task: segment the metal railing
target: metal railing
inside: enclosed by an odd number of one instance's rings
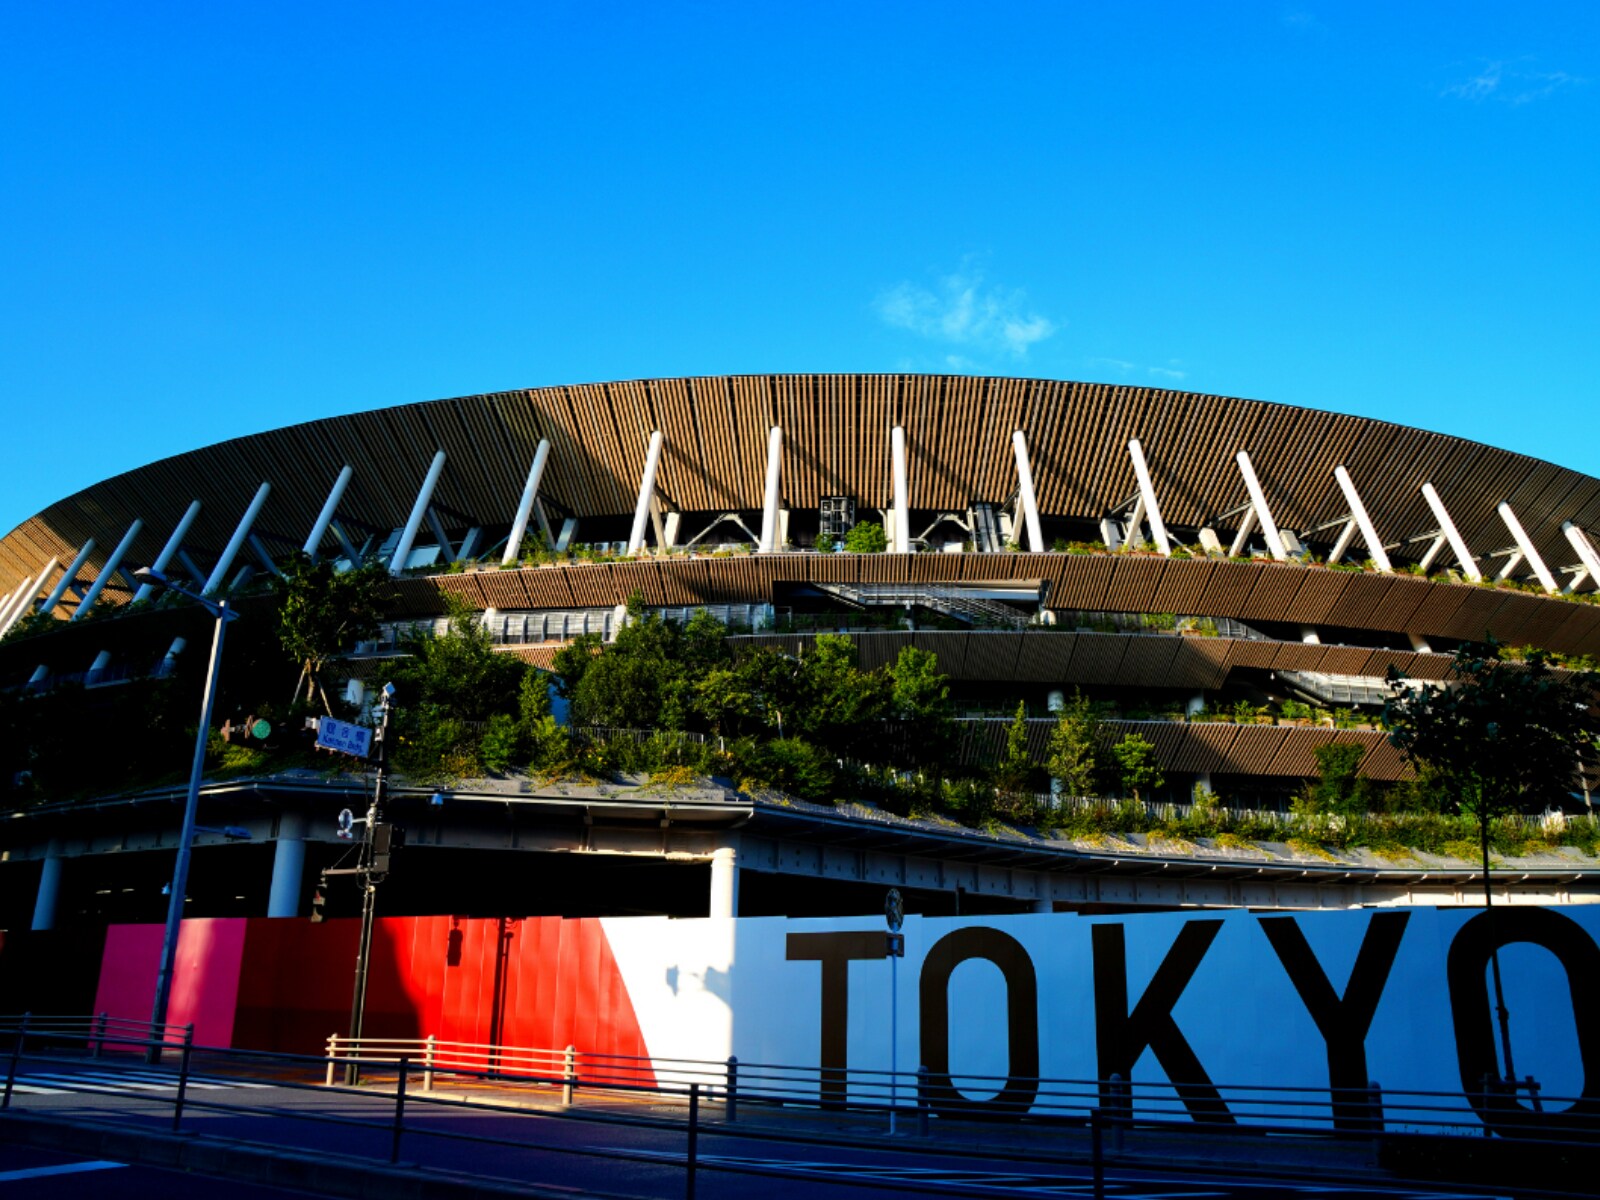
[[[1112,1169],[1160,1169],[1131,1159],[1125,1137],[1205,1131],[1208,1147],[1230,1132],[1248,1136],[1240,1158],[1253,1159],[1263,1134],[1416,1148],[1451,1147],[1452,1161],[1470,1157],[1472,1144],[1502,1147],[1518,1156],[1579,1156],[1588,1172],[1600,1147],[1600,1117],[1580,1098],[1543,1096],[1536,1081],[1483,1081],[1480,1089],[1463,1091],[1387,1091],[1377,1086],[1314,1088],[1295,1087],[1002,1076],[928,1069],[898,1073],[853,1068],[677,1059],[483,1044],[430,1038],[330,1039],[324,1056],[312,1056],[194,1045],[192,1027],[184,1027],[177,1068],[164,1075],[172,1094],[171,1131],[192,1139],[205,1133],[182,1125],[187,1109],[384,1130],[390,1164],[399,1161],[404,1138],[450,1140],[682,1167],[686,1197],[693,1198],[699,1170],[808,1179],[780,1160],[700,1155],[701,1137],[861,1147],[886,1155],[1091,1166],[1096,1197]],[[577,1144],[563,1134],[537,1143],[407,1120],[416,1107],[482,1111],[537,1120],[576,1120],[681,1132],[682,1153]],[[27,1088],[23,1064],[43,1059],[59,1066],[63,1052],[93,1050],[108,1037],[113,1017],[0,1018],[10,1044],[0,1111]],[[192,1062],[200,1055],[260,1080],[269,1069],[274,1088],[358,1096],[376,1108],[373,1120],[326,1109],[227,1101],[215,1087],[191,1094]],[[826,1126],[799,1127],[775,1106],[852,1112],[873,1126],[871,1140]],[[598,1105],[586,1111],[574,1101],[579,1090],[669,1100],[679,1115]],[[124,1051],[156,1053],[171,1046],[172,1027],[145,1027],[156,1037],[137,1038],[138,1022],[120,1022],[134,1032],[116,1037]],[[926,1143],[933,1121],[956,1122],[981,1119],[984,1138]],[[502,1092],[519,1087],[560,1091],[561,1104],[536,1108],[506,1106]],[[937,1182],[850,1175],[848,1185],[934,1192],[946,1190]],[[875,1123],[903,1115],[917,1140],[883,1143]],[[333,1084],[341,1067],[353,1067],[393,1091]],[[493,1089],[487,1097],[449,1096],[435,1090],[445,1074],[455,1082]],[[80,1086],[102,1099],[108,1090],[103,1069]],[[70,1072],[50,1074],[52,1090],[75,1091]],[[995,1121],[1007,1122],[1019,1135],[1008,1143]],[[1208,1170],[1204,1163],[1183,1164],[1187,1176]],[[229,1138],[245,1141],[234,1124]],[[153,1099],[146,1081],[140,1099]],[[420,1073],[422,1092],[410,1087]]]

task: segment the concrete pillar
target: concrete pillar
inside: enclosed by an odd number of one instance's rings
[[[1190,697],[1186,704],[1186,715],[1192,717],[1204,710],[1206,703],[1206,695],[1202,692],[1194,695]]]
[[[1302,625],[1301,630],[1302,642],[1306,644],[1320,644],[1320,637],[1315,627],[1307,625]]]
[[[1411,632],[1407,634],[1412,650],[1417,653],[1424,654],[1432,653],[1431,645],[1428,642],[1422,635],[1414,632]]]
[[[76,621],[85,616],[92,609],[102,590],[114,577],[123,559],[142,529],[142,519],[135,519],[104,564],[94,581],[74,612],[72,620]]]
[[[1208,772],[1201,772],[1196,774],[1194,784],[1191,792],[1191,796],[1198,794],[1203,789],[1208,792],[1212,792],[1212,775]]]
[[[894,426],[891,435],[893,510],[894,516],[892,541],[888,549],[895,553],[909,553],[908,477],[905,435],[902,427]]]
[[[1058,713],[1066,707],[1066,699],[1064,691],[1057,689],[1052,689],[1047,694],[1047,712]]]
[[[37,665],[28,682],[28,687],[35,687],[45,682],[49,677],[49,668],[47,663]]]
[[[1151,530],[1152,540],[1158,552],[1164,556],[1170,556],[1171,550],[1170,538],[1159,509],[1158,503],[1152,480],[1141,443],[1135,438],[1128,443],[1128,450],[1133,463],[1139,492]]]
[[[1392,566],[1381,540],[1347,470],[1343,465],[1338,465],[1334,472],[1336,480],[1351,510],[1352,519],[1359,528],[1368,551],[1368,556],[1381,573],[1392,573]]]
[[[264,480],[259,487],[218,560],[210,576],[201,590],[202,596],[211,596],[223,588],[227,578],[227,574],[239,552],[242,548],[271,490],[270,483]]]
[[[1560,592],[1560,586],[1528,536],[1508,502],[1501,502],[1496,508],[1519,548],[1523,557],[1528,561],[1547,593],[1552,595]]]
[[[59,842],[51,840],[43,863],[31,928],[35,931],[46,931],[54,928],[57,920],[62,866],[62,856]]]
[[[429,506],[435,488],[442,473],[446,458],[444,450],[437,450],[414,503],[406,524],[390,558],[389,571],[392,576],[398,576],[403,572],[418,533]]]
[[[40,607],[39,612],[47,614],[52,612],[75,580],[79,571],[96,545],[92,536],[83,545],[49,595]]]
[[[711,861],[711,873],[709,917],[736,917],[738,913],[738,877],[737,848],[733,845],[724,845],[714,850]]]
[[[183,540],[201,508],[201,501],[193,500],[155,560],[150,565],[153,570],[164,573],[171,559],[181,552]],[[152,593],[155,585],[145,582],[135,591],[133,602],[146,601]],[[197,572],[193,572],[197,581],[203,577]]]
[[[658,429],[651,434],[629,539],[626,546],[626,554],[631,556],[639,552],[644,546],[646,525],[651,515],[657,474],[663,443],[663,434]]]
[[[782,433],[780,427],[772,426],[769,432],[768,452],[764,488],[763,514],[757,552],[768,553],[782,548],[778,533],[782,447]]]
[[[268,918],[290,918],[298,916],[305,854],[305,820],[299,813],[283,813],[280,818],[275,849],[267,912]]]
[[[1019,498],[1029,542],[1028,550],[1036,553],[1045,551],[1045,548],[1025,433],[1019,429],[1013,432],[1013,446],[1019,482]]]
[[[1441,497],[1430,481],[1421,486],[1421,492],[1439,524],[1442,537],[1447,540],[1466,576],[1475,583],[1481,581],[1482,574],[1475,559],[1444,505]],[[1437,544],[1429,553],[1423,570],[1427,570],[1438,551]]]
[[[540,485],[550,451],[549,439],[541,439],[537,446],[507,541],[502,559],[502,566],[508,566],[517,560],[530,517],[533,513]],[[548,531],[544,529],[547,546],[549,542]]]
[[[353,475],[353,468],[349,465],[344,465],[338,475],[308,535],[303,547],[303,552],[315,559],[324,535],[337,513],[338,506]]]
[[[1050,914],[1054,912],[1054,903],[1052,899],[1048,897],[1041,897],[1033,900],[1029,911],[1035,914]]]
[[[1286,561],[1288,554],[1277,525],[1267,504],[1264,492],[1247,451],[1240,451],[1235,457],[1250,498],[1253,509],[1269,551],[1277,561]]]

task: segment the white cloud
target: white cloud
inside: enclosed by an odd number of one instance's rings
[[[881,319],[890,326],[911,331],[921,337],[979,351],[1003,352],[1015,358],[1024,358],[1032,346],[1056,334],[1059,324],[1028,308],[1024,291],[986,285],[982,273],[969,265],[940,279],[933,290],[904,280],[881,293],[874,304]],[[951,361],[970,366],[970,359],[951,355]]]
[[[1180,360],[1171,359],[1166,366],[1147,366],[1126,360],[1108,357],[1097,357],[1089,360],[1089,365],[1096,370],[1110,371],[1122,376],[1144,375],[1157,380],[1177,382],[1187,377],[1187,372],[1181,369]]]
[[[1587,80],[1564,71],[1537,71],[1499,61],[1486,61],[1476,73],[1464,81],[1444,87],[1441,96],[1477,103],[1490,99],[1517,106],[1545,98],[1562,89],[1585,84]]]

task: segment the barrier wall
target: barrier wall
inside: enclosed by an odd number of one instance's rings
[[[1028,1108],[1037,1077],[1182,1083],[1183,1105],[1195,1120],[1228,1119],[1222,1085],[1362,1088],[1372,1079],[1394,1090],[1470,1091],[1500,1072],[1488,980],[1489,951],[1500,946],[1518,1075],[1535,1075],[1548,1095],[1581,1096],[1579,1111],[1600,1118],[1600,1032],[1588,1016],[1600,1000],[1600,914],[1591,907],[1494,909],[1398,909],[1291,915],[1225,911],[1089,918],[1064,914],[906,920],[904,959],[887,959],[881,918],[674,920],[663,918],[460,920],[446,917],[382,919],[375,937],[366,1032],[373,1036],[418,1036],[608,1053],[855,1069],[928,1068],[948,1092],[1014,1112]],[[315,1052],[330,1033],[347,1029],[357,923],[249,920],[186,922],[173,1013],[195,1013],[198,1039],[225,1026],[234,1044]],[[108,933],[99,1009],[135,1017],[147,1014],[155,949],[147,927],[115,927]],[[842,1077],[823,1075],[823,1098],[848,1094]],[[890,1055],[890,993],[896,994],[898,1037]]]

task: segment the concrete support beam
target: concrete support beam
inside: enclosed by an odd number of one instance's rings
[[[643,548],[647,523],[650,519],[657,475],[663,444],[663,436],[660,430],[655,430],[650,437],[632,525],[626,551],[629,556],[636,554]]]
[[[1560,590],[1560,585],[1528,536],[1508,501],[1502,501],[1497,507],[1497,511],[1516,542],[1523,556],[1532,568],[1548,594],[1557,594]]]
[[[1153,542],[1158,552],[1164,556],[1171,556],[1170,539],[1160,511],[1152,480],[1141,443],[1135,439],[1128,442],[1128,449],[1133,465],[1146,517],[1150,526]]]
[[[1382,542],[1348,471],[1343,465],[1338,465],[1334,472],[1335,478],[1350,508],[1353,520],[1360,530],[1370,558],[1381,573],[1392,573],[1392,565]]]
[[[908,485],[907,456],[904,429],[896,425],[891,432],[891,454],[893,505],[893,534],[889,549],[895,553],[910,553],[908,502]]]
[[[782,451],[782,430],[774,425],[769,431],[761,529],[757,547],[758,552],[769,553],[781,548],[778,531],[779,517]]]
[[[193,499],[155,560],[150,565],[154,571],[165,572],[172,558],[180,553],[184,539],[201,509],[201,501]],[[147,600],[154,589],[154,585],[146,583],[139,586],[134,595],[134,602]],[[200,578],[197,572],[196,581]]]
[[[315,560],[324,536],[333,520],[346,489],[353,476],[353,468],[349,465],[344,465],[339,473],[308,535],[303,547],[304,552]]]
[[[426,513],[426,521],[442,552],[442,562],[447,563],[455,561],[458,557],[456,549],[451,541],[439,515],[436,509],[430,506]]]
[[[55,928],[58,913],[63,859],[60,845],[52,840],[43,862],[31,927],[35,931],[48,931]]]
[[[227,575],[246,540],[271,490],[270,482],[263,481],[259,487],[214,567],[210,576],[201,590],[202,596],[211,596],[222,589],[227,579]]]
[[[305,854],[305,821],[299,813],[286,813],[281,814],[275,848],[267,911],[268,918],[292,918],[298,916]]]
[[[1248,547],[1249,536],[1253,533],[1257,523],[1257,515],[1253,506],[1246,508],[1241,518],[1237,532],[1228,550],[1227,556],[1231,558],[1239,557]]]
[[[1589,578],[1595,581],[1596,585],[1600,587],[1600,554],[1582,529],[1570,521],[1563,521],[1561,528],[1564,535],[1586,569]]]
[[[1425,638],[1420,634],[1413,632],[1407,634],[1413,652],[1421,654],[1429,654],[1433,652],[1431,646]]]
[[[52,590],[41,605],[39,611],[45,614],[52,613],[62,599],[95,546],[95,540],[91,537],[84,543]]]
[[[1441,532],[1433,541],[1419,563],[1419,568],[1425,576],[1428,573],[1441,553],[1448,543],[1448,538]]]
[[[390,558],[389,571],[392,576],[397,576],[403,572],[426,514],[446,460],[445,451],[438,450],[432,460],[415,500],[405,526]]]
[[[1045,548],[1025,432],[1019,429],[1014,431],[1012,441],[1018,476],[1019,492],[1019,502],[1028,539],[1028,550],[1036,553],[1043,552]]]
[[[1265,495],[1247,452],[1241,450],[1235,457],[1269,551],[1277,561],[1287,561],[1288,553],[1266,501]]]
[[[52,557],[38,576],[31,584],[19,590],[10,603],[7,616],[0,628],[0,637],[31,611],[35,598],[57,566],[59,561],[57,557]]]
[[[1357,531],[1357,522],[1352,518],[1344,524],[1330,552],[1327,560],[1329,564],[1338,563],[1350,547]]]
[[[1464,573],[1474,582],[1481,581],[1483,577],[1476,560],[1456,527],[1439,494],[1430,481],[1421,486],[1421,492],[1439,523],[1441,534],[1449,543]]]
[[[114,577],[118,567],[142,529],[142,520],[135,519],[110,555],[88,591],[74,612],[72,620],[77,621],[87,614],[93,607],[105,585]]]
[[[538,492],[547,463],[551,447],[548,439],[541,439],[537,447],[513,521],[502,558],[502,566],[509,566],[517,559],[538,496]],[[551,542],[545,522],[541,519],[540,523],[548,547]]]
[[[711,877],[709,911],[711,917],[736,917],[738,913],[738,879],[739,871],[737,845],[721,845],[713,853],[711,859]]]

